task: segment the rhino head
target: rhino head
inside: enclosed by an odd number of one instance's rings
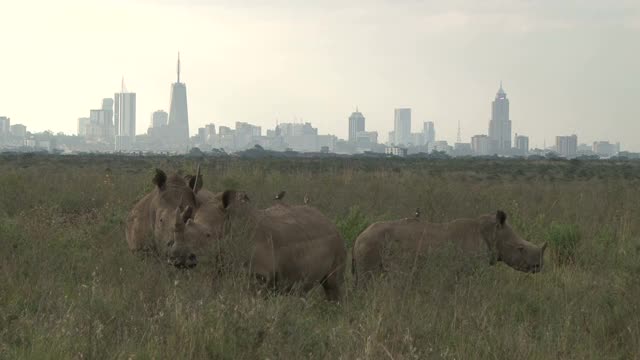
[[[176,175],[168,177],[161,170],[157,170],[153,181],[156,186],[156,196],[151,205],[154,211],[153,228],[156,248],[161,256],[165,256],[168,263],[179,268],[191,268],[197,265],[197,257],[192,245],[207,235],[200,227],[191,226],[195,201],[195,194],[199,188],[195,186],[190,186],[185,179]]]
[[[502,261],[511,267],[519,271],[532,273],[536,273],[542,271],[544,252],[548,244],[544,243],[542,246],[538,246],[523,239],[516,233],[506,221],[507,217],[505,212],[498,210],[495,216],[486,216],[482,217],[482,235],[489,249],[490,257],[490,263],[494,264],[498,261]]]

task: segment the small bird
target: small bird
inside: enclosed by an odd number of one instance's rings
[[[275,196],[275,200],[282,200],[284,197],[286,193],[284,190],[280,192]]]
[[[420,208],[416,208],[415,215],[414,213],[415,217],[415,218],[419,218],[421,213]]]
[[[306,205],[310,203],[310,198],[307,193],[306,195],[305,193],[304,200],[304,204]]]

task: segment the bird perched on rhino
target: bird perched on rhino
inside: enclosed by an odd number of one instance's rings
[[[274,199],[277,200],[282,200],[284,197],[286,193],[286,191],[282,190],[284,191],[279,192],[275,197]]]

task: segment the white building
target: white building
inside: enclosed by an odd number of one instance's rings
[[[424,123],[423,133],[424,135],[424,140],[426,144],[430,144],[434,143],[436,138],[435,127],[434,123],[429,121]]]
[[[136,129],[136,93],[126,93],[116,93],[114,97],[115,101],[114,117],[115,127],[115,151],[124,151],[131,150],[132,146],[135,141]]]
[[[16,124],[11,126],[11,133],[14,137],[25,138],[27,135],[27,127],[24,125],[20,124]]]
[[[519,135],[516,134],[514,141],[515,149],[516,149],[518,154],[521,155],[527,155],[529,151],[529,139],[527,136]]]
[[[577,147],[578,143],[577,136],[576,134],[569,136],[556,136],[556,150],[559,155],[564,157],[568,159],[573,158],[577,155]]]
[[[390,146],[385,148],[385,154],[390,155],[403,157],[407,156],[408,150],[409,149],[397,146]]]
[[[471,146],[472,150],[475,155],[480,156],[490,155],[492,152],[491,146],[491,142],[490,138],[486,135],[476,135],[472,137]]]
[[[10,119],[7,117],[2,116],[1,118],[0,116],[0,135],[7,134],[11,133],[10,132]]]
[[[592,151],[599,156],[604,157],[609,157],[614,156],[619,153],[620,149],[620,143],[613,144],[608,141],[597,141],[593,143]]]
[[[494,147],[496,147],[492,150],[498,153],[506,154],[511,151],[511,121],[509,118],[509,101],[502,87],[502,82],[498,91],[492,104],[492,114],[489,126],[489,137]]]
[[[349,127],[348,142],[357,142],[357,134],[365,131],[365,118],[361,112],[360,113],[356,107],[356,112],[353,112],[349,118]]]
[[[395,110],[394,115],[394,137],[395,135],[394,144],[397,145],[408,145],[411,141],[411,108],[400,108]]]

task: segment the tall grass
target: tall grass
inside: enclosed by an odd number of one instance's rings
[[[349,243],[371,221],[411,216],[417,206],[423,210],[422,218],[438,221],[505,210],[516,231],[535,243],[551,240],[544,271],[534,275],[517,272],[503,265],[468,264],[463,258],[432,256],[411,272],[393,272],[363,290],[353,288],[349,270],[345,298],[338,304],[325,302],[320,288],[304,297],[256,295],[248,289],[248,279],[239,271],[228,271],[222,276],[208,266],[199,266],[191,271],[178,271],[153,258],[139,258],[128,252],[124,239],[124,220],[133,203],[152,187],[150,173],[154,167],[193,173],[196,164],[179,158],[135,159],[100,157],[73,158],[5,157],[0,160],[0,359],[114,358],[327,359],[496,359],[640,359],[640,195],[638,191],[639,165],[628,162],[622,171],[608,163],[525,162],[468,160],[408,162],[325,160],[210,161],[203,164],[205,187],[217,191],[230,186],[245,190],[260,207],[268,206],[278,190],[287,189],[287,201],[300,204],[307,193],[313,204],[336,222]],[[224,240],[230,246],[243,244],[241,231]],[[556,254],[570,254],[572,261],[555,262]]]

